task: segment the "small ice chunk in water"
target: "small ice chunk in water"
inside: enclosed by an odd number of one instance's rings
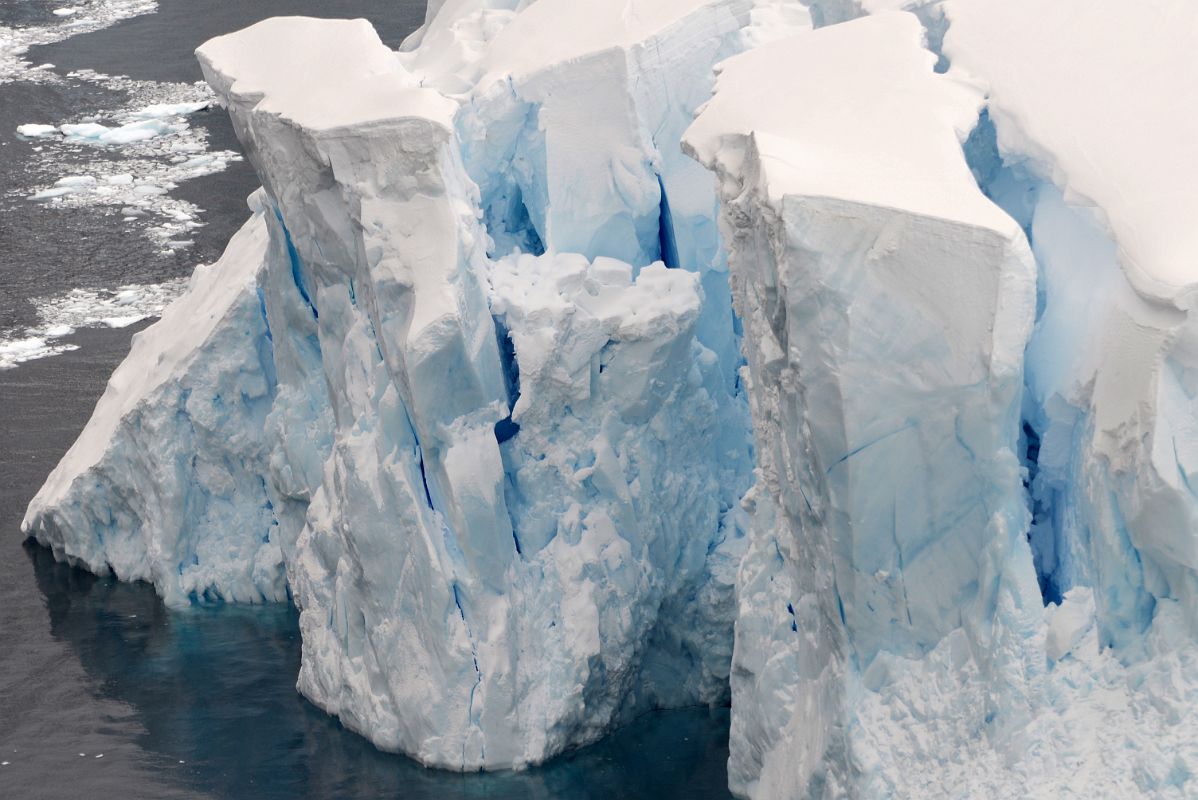
[[[179,116],[186,116],[209,107],[210,101],[200,101],[187,103],[169,103],[153,104],[133,113],[131,117],[138,120],[157,119]]]
[[[112,129],[108,127],[97,123],[76,123],[74,124],[65,124],[59,127],[64,136],[73,139],[96,139]]]
[[[56,187],[77,187],[90,186],[96,184],[98,180],[93,176],[79,175],[61,177],[55,184]]]
[[[32,138],[43,138],[52,136],[58,133],[58,129],[55,125],[37,124],[24,124],[17,127],[17,133],[23,137]]]

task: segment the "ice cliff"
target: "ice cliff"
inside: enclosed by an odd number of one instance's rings
[[[301,692],[379,745],[439,766],[464,769],[518,767],[589,741],[647,708],[725,701],[732,640],[733,582],[743,540],[741,496],[751,482],[752,458],[726,270],[714,223],[716,196],[703,168],[681,155],[677,139],[710,91],[714,63],[747,47],[760,11],[752,2],[643,3],[626,10],[607,3],[545,0],[524,12],[483,6],[446,10],[421,34],[431,45],[396,56],[364,21],[273,20],[207,43],[197,54],[263,181],[251,248],[231,249],[224,262],[242,272],[217,331],[253,342],[271,367],[259,393],[208,390],[215,380],[163,365],[173,380],[158,388],[117,390],[30,510],[28,528],[68,557],[124,578],[152,578],[165,599],[281,600],[285,586],[301,610]],[[136,370],[169,343],[216,372],[229,346],[181,328],[195,313],[174,308],[122,369]],[[254,444],[254,464],[219,490],[198,491],[186,460],[219,463],[231,455],[221,435]],[[159,434],[180,451],[168,482],[157,464],[136,460]],[[448,37],[466,51],[450,72],[428,47]],[[153,512],[116,514],[124,496],[158,498]],[[220,552],[221,562],[168,546],[176,537]],[[247,552],[264,563],[249,580],[232,581]],[[562,38],[557,23],[567,9],[582,21],[574,38]],[[213,426],[210,404],[227,409]],[[166,408],[172,429],[158,434]]]
[[[66,560],[153,584],[168,603],[294,601],[301,611],[301,692],[381,747],[450,769],[521,767],[590,741],[645,709],[732,700],[730,787],[743,797],[1038,796],[1186,796],[1198,765],[1195,500],[1190,477],[1198,461],[1191,308],[1196,117],[1169,113],[1171,99],[1197,89],[1198,15],[1179,0],[1156,0],[1131,18],[1105,0],[892,2],[757,0],[441,0],[398,53],[386,48],[367,22],[280,18],[208,42],[197,53],[263,183],[244,229],[156,325],[139,335],[84,432],[30,506],[24,529]],[[1149,63],[1131,40],[1157,41]]]
[[[1175,202],[1168,188],[1188,181],[1181,142],[1196,132],[1191,117],[1161,142],[1172,157],[1138,155],[1197,75],[1184,49],[1162,48],[1146,72],[1110,7],[1064,2],[1053,7],[962,1],[899,15],[878,5],[875,15],[797,35],[724,62],[714,97],[684,138],[684,145],[717,174],[737,311],[744,323],[759,468],[747,553],[741,565],[733,672],[732,789],[750,797],[933,796],[1187,796],[1194,759],[1196,681],[1192,628],[1193,528],[1185,443],[1195,413],[1186,398],[1186,314],[1193,230],[1177,221],[1194,198],[1188,187]],[[1136,20],[1137,40],[1195,41],[1194,13],[1176,6],[1149,9]],[[1078,64],[1103,64],[1078,85]],[[921,40],[943,45],[939,54],[920,49]],[[1162,32],[1184,19],[1186,34]]]

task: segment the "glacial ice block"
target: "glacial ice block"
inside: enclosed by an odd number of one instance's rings
[[[1025,226],[1040,266],[1042,308],[1028,352],[1025,417],[1036,518],[1031,536],[1045,595],[1057,598],[1076,586],[1092,587],[1102,641],[1128,660],[1142,658],[1145,632],[1166,605],[1179,605],[1185,629],[1174,635],[1191,642],[1198,625],[1198,434],[1195,430],[1198,323],[1192,316],[1198,279],[1198,169],[1192,146],[1198,138],[1198,117],[1185,102],[1198,94],[1198,9],[1186,2],[1153,2],[1130,8],[1107,2],[989,3],[955,0],[944,5],[950,25],[943,44],[954,73],[975,82],[988,93],[989,138],[975,136],[975,159],[984,187]]]
[[[745,487],[749,455],[743,415],[711,349],[697,338],[704,294],[697,274],[657,264],[657,212],[653,216],[655,249],[637,262],[565,252],[488,257],[494,241],[462,155],[460,102],[424,87],[364,23],[286,18],[213,40],[197,51],[206,74],[226,103],[267,193],[271,259],[263,294],[273,333],[278,392],[265,433],[272,446],[269,477],[290,588],[301,611],[303,654],[299,686],[306,696],[385,749],[405,751],[427,764],[458,769],[501,768],[538,762],[568,747],[592,741],[641,709],[720,701],[726,693],[732,605],[728,567],[743,541],[734,505]],[[611,166],[599,158],[600,175],[575,176],[568,192],[578,199],[606,197]],[[558,187],[567,177],[549,171],[536,180]],[[582,93],[590,84],[580,76],[561,90]],[[734,343],[730,316],[722,335]],[[606,146],[583,138],[583,149]]]
[[[1030,716],[1030,681],[1039,657],[1032,644],[1042,613],[1026,537],[1027,517],[1016,450],[1024,352],[1035,313],[1035,266],[1019,225],[979,192],[960,146],[975,122],[982,96],[933,72],[936,57],[921,46],[923,30],[914,15],[890,12],[775,41],[722,64],[715,93],[684,137],[686,149],[717,175],[737,313],[742,320],[759,469],[748,550],[739,572],[730,775],[732,790],[750,797],[837,796],[902,789],[904,728],[954,749],[945,729],[966,727],[997,753],[1019,753],[1018,731]],[[940,663],[946,677],[978,669],[989,681],[979,703],[944,704],[916,720],[886,720],[887,733],[861,736],[856,715],[864,696],[893,694],[896,676],[883,664],[920,661],[949,640],[954,657]]]
[[[197,268],[185,294],[165,310],[160,320],[134,337],[130,354],[113,375],[88,424],[30,504],[21,528],[60,557],[102,574],[111,571],[122,580],[148,580],[168,604],[181,605],[196,597],[244,602],[281,601],[287,597],[275,520],[265,480],[268,452],[262,429],[276,392],[273,354],[259,286],[266,265],[267,229],[259,209],[235,235],[218,263]]]
[[[724,257],[715,223],[715,197],[706,172],[680,152],[679,140],[697,108],[710,96],[716,62],[745,49],[761,36],[767,22],[782,30],[811,24],[804,14],[768,14],[776,4],[749,0],[683,0],[613,3],[602,0],[541,0],[519,13],[488,11],[488,25],[454,25],[452,41],[476,55],[452,73],[441,71],[450,39],[441,25],[437,48],[430,41],[405,61],[424,82],[470,93],[457,120],[464,161],[479,189],[493,254],[552,251],[618,258],[639,268],[656,260],[701,274],[706,294],[698,338],[717,355],[730,392],[739,362]]]

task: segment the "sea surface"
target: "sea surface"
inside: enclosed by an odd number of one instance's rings
[[[17,136],[16,126],[32,123],[56,125],[90,119],[114,126],[139,105],[183,99],[201,77],[191,51],[209,37],[279,14],[367,17],[392,47],[423,20],[424,2],[397,0],[160,0],[154,13],[136,13],[145,0],[90,0],[73,5],[45,0],[0,0],[0,364],[16,364],[0,371],[0,799],[47,798],[621,798],[726,798],[727,709],[651,713],[599,744],[522,773],[461,775],[425,769],[404,757],[383,753],[305,701],[294,689],[300,656],[297,614],[290,606],[165,608],[147,585],[118,583],[54,561],[48,550],[24,541],[18,527],[26,504],[83,426],[128,343],[198,263],[213,261],[247,214],[243,200],[257,185],[221,110],[193,112],[165,150],[104,148]],[[137,217],[102,193],[46,202],[28,198],[66,176],[113,174],[124,170],[163,188]],[[210,159],[181,181],[169,148],[185,144],[188,158]],[[5,31],[30,45],[15,61],[4,53]]]

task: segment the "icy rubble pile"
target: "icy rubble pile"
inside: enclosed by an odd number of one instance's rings
[[[281,18],[208,42],[197,54],[263,181],[245,230],[133,349],[83,434],[30,507],[25,528],[64,559],[152,582],[167,601],[294,599],[301,611],[301,692],[381,747],[452,769],[521,767],[590,741],[647,708],[732,700],[730,787],[743,797],[1036,796],[1185,796],[1198,766],[1193,460],[1198,459],[1191,307],[1196,118],[1160,130],[1174,99],[1198,88],[1198,14],[1179,0],[1161,0],[1129,20],[1107,1],[951,0],[941,3],[757,0],[442,0],[397,54],[365,22]],[[1145,67],[1137,41],[1159,42]]]

